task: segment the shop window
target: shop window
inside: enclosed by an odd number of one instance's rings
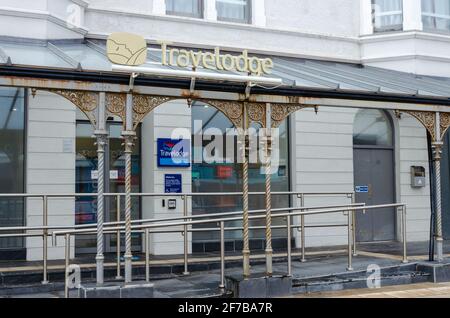
[[[375,32],[394,31],[402,30],[403,18],[403,11],[402,0],[372,0],[372,6],[374,30]]]
[[[198,18],[203,18],[203,0],[166,0],[166,14],[171,15],[191,17]]]
[[[251,16],[250,11],[251,13],[250,0],[216,0],[217,17],[218,21],[225,21],[241,23],[250,23]]]
[[[422,0],[422,20],[424,29],[428,30],[437,31],[442,31],[446,32],[450,31],[450,0]]]
[[[24,90],[20,88],[12,88],[0,87],[0,193],[24,193],[25,187],[24,181],[25,143],[25,105]],[[5,227],[24,226],[25,223],[24,202],[23,198],[0,198],[0,226]],[[24,248],[24,242],[22,238],[0,238],[0,258],[9,253],[6,257],[16,258],[13,252]]]
[[[242,193],[243,186],[242,169],[242,162],[237,160],[238,148],[237,136],[227,135],[227,130],[235,128],[233,124],[222,112],[211,106],[196,102],[192,106],[193,147],[192,182],[192,193]],[[194,196],[192,200],[192,210],[194,215],[242,211],[242,195],[216,195],[214,196]],[[286,120],[281,126],[279,132],[279,168],[271,177],[272,192],[282,192],[289,191],[289,151],[288,124]],[[265,192],[265,176],[262,172],[262,164],[251,161],[249,167],[249,192]],[[194,250],[199,251],[209,247],[214,248],[219,240],[219,232],[204,232],[198,231],[193,233]],[[242,231],[226,231],[227,243],[236,250],[241,249],[242,237]],[[204,156],[211,144],[215,142],[217,138],[222,138],[221,149],[216,149],[215,154],[219,160],[215,162],[207,162]],[[265,197],[261,195],[252,195],[249,199],[249,210],[265,209]],[[272,208],[285,208],[290,204],[288,195],[272,195]],[[251,240],[262,249],[265,235],[264,230],[251,230],[250,236]],[[286,241],[286,229],[274,229],[273,234],[274,240],[279,240],[283,245]],[[260,226],[264,227],[265,223],[263,219],[251,220],[251,226]],[[237,227],[242,226],[242,221],[227,222],[226,227]],[[286,225],[285,221],[279,218],[274,218],[272,222],[276,225]],[[257,131],[261,126],[253,123],[251,127]],[[208,227],[211,225],[199,225],[194,228]]]
[[[372,109],[365,109],[357,111],[354,123],[353,144],[359,146],[370,146],[393,147],[393,134],[390,120],[385,112]]]

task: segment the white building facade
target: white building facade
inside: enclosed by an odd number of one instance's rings
[[[0,39],[8,43],[4,50],[13,51],[15,43],[44,43],[49,40],[64,43],[80,43],[86,40],[103,41],[113,32],[128,32],[142,35],[152,47],[164,40],[174,46],[208,50],[217,47],[232,52],[247,50],[253,54],[331,62],[359,64],[419,75],[450,77],[450,1],[426,0],[196,0],[22,0],[0,0]],[[356,194],[356,200],[370,204],[401,202],[408,204],[407,234],[410,242],[429,241],[431,208],[430,157],[426,130],[414,117],[404,114],[399,118],[395,113],[344,108],[322,107],[295,112],[281,127],[280,152],[280,168],[273,177],[273,191],[312,192],[325,194],[320,196],[306,196],[304,204],[308,206],[350,203],[348,195],[361,187],[369,189]],[[23,149],[15,149],[19,163],[2,165],[5,169],[23,170],[10,176],[5,173],[2,193],[89,193],[95,191],[96,149],[93,131],[86,117],[65,99],[52,93],[10,90],[2,88],[4,105],[13,100],[19,111],[14,120],[17,129],[23,130],[12,139],[7,134],[7,111],[0,113],[0,123],[4,122],[5,143],[24,144]],[[203,104],[189,105],[183,100],[169,102],[146,117],[139,129],[139,140],[133,154],[133,192],[164,193],[166,174],[182,175],[182,192],[241,192],[239,170],[234,166],[223,167],[192,164],[187,168],[165,168],[157,164],[157,143],[159,138],[172,138],[175,129],[184,128],[194,134],[194,120],[208,121],[205,126],[222,129],[229,128],[230,123]],[[87,224],[95,221],[95,207],[91,198],[59,198],[49,202],[49,225]],[[386,210],[377,215],[363,215],[358,221],[358,241],[363,242],[401,240],[400,218],[394,210]],[[119,118],[111,118],[106,127],[110,133],[107,150],[107,192],[124,192]],[[139,219],[183,216],[183,201],[177,197],[175,209],[169,208],[168,198],[146,198],[133,201],[133,216]],[[305,234],[307,247],[346,245],[347,235],[345,228],[308,228]],[[42,239],[30,237],[24,241],[3,240],[0,250],[21,252],[3,252],[10,258],[42,259]],[[188,200],[188,212],[196,214],[218,211],[239,211],[242,207],[239,199],[216,198]],[[39,199],[27,199],[24,205],[14,207],[22,216],[13,220],[3,213],[5,224],[36,226],[42,225],[42,205]],[[179,233],[151,235],[151,253],[155,255],[183,254],[183,236]],[[217,251],[217,236],[194,233],[189,236],[190,253]],[[306,225],[345,223],[346,216],[338,214],[307,218]],[[73,254],[93,253],[96,247],[92,238],[77,238]],[[425,185],[414,188],[411,183],[411,167],[425,168]],[[274,196],[274,208],[301,204],[296,197]],[[262,192],[265,178],[257,176],[257,166],[251,175],[250,190]],[[227,235],[228,249],[237,251],[241,249],[240,232]],[[255,230],[251,236],[253,249],[264,249],[263,235]],[[116,221],[116,204],[113,198],[106,203],[107,220]],[[64,256],[64,249],[49,243],[49,258],[58,260]],[[444,233],[450,233],[450,212],[444,203]],[[285,241],[285,232],[280,230],[274,234],[280,249]],[[107,238],[106,252],[114,252],[115,238]],[[264,208],[258,198],[253,198],[251,208]],[[134,237],[134,250],[142,249],[140,238]],[[444,168],[443,185],[448,184],[448,168]],[[299,234],[295,231],[294,236],[299,247]]]

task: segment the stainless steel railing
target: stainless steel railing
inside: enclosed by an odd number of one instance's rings
[[[48,238],[50,230],[91,228],[96,226],[96,224],[81,225],[73,226],[48,226],[48,205],[49,199],[60,198],[97,197],[97,193],[83,193],[69,194],[60,193],[56,194],[0,194],[0,198],[38,198],[42,199],[42,222],[43,226],[4,227],[0,227],[0,233],[14,231],[22,233],[0,234],[0,238],[5,237],[42,237],[43,245],[43,277],[42,284],[48,284]],[[214,217],[210,214],[190,216],[188,209],[188,198],[207,196],[242,196],[241,192],[231,192],[227,193],[221,192],[219,193],[186,193],[182,194],[156,193],[132,193],[131,197],[162,197],[181,198],[183,201],[183,217],[167,218],[166,221],[173,220],[185,220],[190,219]],[[355,196],[353,192],[330,192],[326,193],[310,192],[273,192],[272,196],[285,195],[296,196],[300,201],[300,208],[304,207],[306,197],[323,196],[323,197],[340,196],[344,196],[351,199],[351,203],[355,203]],[[104,226],[125,224],[120,218],[121,210],[121,197],[126,194],[121,193],[105,193],[104,197],[116,197],[117,222],[106,222]],[[184,224],[183,228],[184,252],[184,273],[188,275],[188,226]],[[121,252],[120,231],[116,231],[116,263],[117,279],[121,278],[120,258]],[[296,229],[301,232],[302,261],[305,261],[305,227],[304,216],[300,216],[301,227]],[[217,214],[215,216],[235,215],[242,214],[242,211]],[[131,224],[136,224],[148,221],[155,222],[155,220],[134,220]],[[265,195],[265,192],[252,192],[248,194],[252,196],[259,195]],[[41,230],[42,234],[28,233],[28,231],[38,231]],[[272,209],[272,212],[283,211],[287,210]],[[356,247],[356,237],[354,236],[353,246]],[[266,210],[256,210],[252,213],[258,212],[262,213]],[[334,207],[329,205],[314,208]],[[299,210],[299,208],[292,208],[292,211]],[[356,255],[356,248],[353,253]]]
[[[294,208],[282,209],[286,212],[273,214],[271,218],[287,218],[287,240],[288,244],[287,255],[287,274],[292,277],[292,252],[290,244],[291,238],[291,229],[301,227],[301,225],[292,225],[290,219],[295,216],[303,216],[344,212],[347,217],[347,224],[337,224],[328,226],[346,226],[348,233],[348,265],[347,270],[353,270],[352,264],[353,250],[353,233],[355,229],[353,226],[353,215],[358,212],[387,208],[396,208],[402,212],[403,257],[403,262],[407,263],[406,207],[406,204],[386,204],[382,205],[368,206],[349,204],[350,205],[333,208],[317,209],[299,212],[294,212],[299,208]],[[225,217],[221,217],[204,220],[196,220],[176,222],[161,222],[156,220],[142,224],[132,226],[132,232],[144,232],[145,236],[145,256],[146,280],[150,281],[149,245],[148,241],[149,239],[150,229],[173,227],[185,227],[200,224],[219,224],[219,228],[211,228],[207,231],[220,231],[220,249],[221,279],[219,287],[223,288],[225,281],[225,239],[224,235],[225,231],[241,231],[243,228],[225,228],[225,222],[242,220],[242,216],[231,216]],[[65,259],[67,268],[70,262],[70,240],[72,235],[82,235],[96,233],[96,229],[83,229],[78,229],[52,232],[53,240],[56,243],[56,237],[65,235],[66,249]],[[125,230],[124,226],[104,227],[105,234],[110,233],[121,232]],[[265,215],[255,215],[248,217],[251,219],[258,219],[265,218]],[[66,285],[65,294],[68,295],[67,282],[66,278]],[[275,226],[272,228],[279,228],[284,226]],[[167,233],[167,229],[161,232]],[[194,228],[189,231],[195,231]]]

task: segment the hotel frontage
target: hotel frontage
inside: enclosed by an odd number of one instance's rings
[[[450,123],[450,2],[427,0],[370,1],[330,0],[317,1],[273,0],[136,0],[131,2],[116,0],[0,0],[0,228],[48,227],[50,232],[101,223],[122,222],[131,226],[133,220],[165,219],[233,212],[244,213],[244,220],[227,221],[225,236],[226,252],[283,251],[290,244],[295,248],[331,248],[349,243],[347,228],[332,225],[346,224],[348,215],[340,212],[291,218],[294,225],[301,225],[303,231],[287,229],[287,218],[248,218],[248,210],[274,214],[279,209],[299,207],[326,207],[360,203],[370,206],[401,203],[408,207],[404,215],[395,206],[353,214],[353,238],[356,243],[402,242],[406,231],[408,242],[428,242],[442,258],[442,240],[450,238],[450,166],[448,130]],[[199,223],[171,230],[163,227],[153,231],[145,243],[142,232],[107,233],[72,236],[70,258],[98,255],[119,253],[140,255],[148,242],[151,256],[206,254],[221,251],[220,231],[207,231],[211,225]],[[65,259],[64,237],[7,235],[26,231],[1,231],[0,261],[36,261]],[[257,151],[251,152],[251,138],[241,137],[252,130]]]

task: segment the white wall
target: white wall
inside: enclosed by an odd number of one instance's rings
[[[175,129],[180,128],[185,128],[190,133],[186,137],[190,138],[191,124],[191,111],[185,100],[178,100],[163,104],[146,117],[142,126],[142,164],[143,192],[152,193],[164,193],[164,174],[182,174],[182,189],[184,193],[189,193],[192,191],[191,184],[191,168],[162,168],[157,166],[157,138],[179,138],[172,135]],[[180,233],[173,233],[169,234],[155,234],[151,235],[151,253],[157,255],[178,254],[182,254],[184,249],[183,238]],[[158,218],[179,217],[183,216],[183,201],[177,197],[177,210],[170,210],[167,207],[167,200],[172,198],[165,198],[166,202],[165,207],[162,207],[162,198],[147,198],[143,200],[143,218]],[[188,211],[191,211],[191,201],[189,200]],[[189,234],[189,246],[191,246],[191,234]]]
[[[295,156],[295,161],[291,162],[293,173],[293,191],[302,192],[353,192],[353,121],[355,110],[321,107],[317,115],[312,109],[301,110],[293,115],[295,124],[291,133],[294,138],[291,150]],[[318,246],[329,246],[346,244],[347,240],[346,228],[318,228],[316,229],[309,229],[305,231],[307,247]],[[347,219],[342,213],[304,217],[306,225],[345,224]],[[317,197],[306,197],[304,206],[319,206],[335,204],[346,204],[352,201],[344,195],[341,196]],[[299,247],[299,236],[297,232],[296,242]]]
[[[400,202],[407,204],[407,228],[408,242],[415,241],[425,241],[429,239],[429,234],[431,209],[430,196],[428,150],[426,129],[413,117],[403,113],[402,119],[398,121],[399,128],[400,148],[399,158],[400,182]],[[426,170],[426,187],[416,189],[411,187],[410,166],[423,166]]]
[[[302,192],[352,192],[354,188],[353,161],[353,122],[357,109],[321,107],[317,115],[311,110],[303,110],[294,114],[293,119],[291,150],[293,191]],[[427,240],[429,235],[430,205],[430,190],[428,178],[426,188],[415,189],[411,187],[410,166],[424,166],[429,177],[428,154],[426,132],[422,125],[413,117],[405,115],[393,125],[399,129],[396,133],[396,156],[395,160],[397,185],[397,201],[408,204],[407,226],[408,242]],[[345,228],[306,229],[306,247],[342,245],[347,243],[347,234]],[[310,216],[306,218],[306,225],[345,224],[348,219],[341,213],[330,215]],[[338,204],[345,204],[351,201],[344,196],[338,197],[310,197],[305,200],[305,206],[316,206]],[[400,217],[397,217],[397,237],[401,239]],[[297,233],[297,246],[299,246],[299,234]],[[295,220],[298,225],[300,220]]]
[[[27,144],[27,173],[26,177],[27,185],[27,193],[39,194],[58,193],[75,193],[75,121],[76,113],[75,106],[65,99],[53,94],[39,91],[35,98],[29,96]],[[63,199],[50,199],[48,207],[49,225],[74,225],[74,199]],[[27,219],[27,226],[43,226],[42,199],[28,199],[26,211]],[[35,260],[42,259],[42,238],[27,238],[27,260]],[[63,240],[59,240],[59,246],[53,247],[49,238],[49,259],[60,259],[64,257],[64,248]]]

